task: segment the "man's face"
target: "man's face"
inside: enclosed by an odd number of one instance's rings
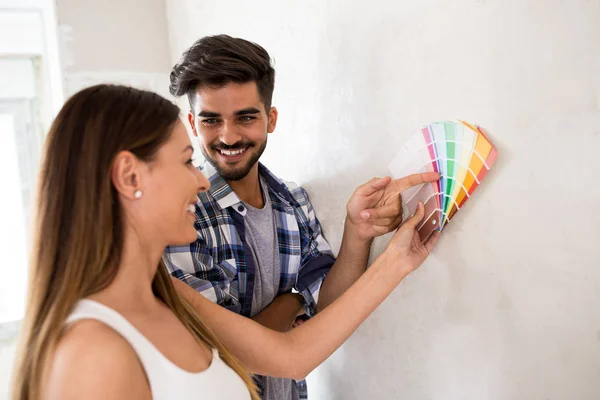
[[[266,146],[267,140],[267,134],[274,131],[277,118],[277,111],[273,106],[267,113],[259,95],[256,82],[241,83],[231,82],[221,87],[200,86],[196,91],[193,108],[187,116],[194,134],[198,137],[201,149],[205,157],[225,180],[232,181],[243,179],[255,166]]]

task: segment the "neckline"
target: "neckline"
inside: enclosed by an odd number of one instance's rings
[[[121,320],[136,332],[142,339],[147,344],[152,347],[162,360],[167,364],[178,371],[187,375],[196,376],[207,373],[214,367],[219,355],[217,348],[211,348],[207,346],[210,351],[211,349],[212,358],[207,368],[198,372],[191,372],[181,367],[175,363],[166,356],[140,331],[126,318],[121,314],[112,308],[95,300],[87,299],[80,299],[79,303],[87,304],[100,309],[111,314]],[[117,334],[121,335],[116,329]]]
[[[245,202],[240,200],[241,203],[250,211],[255,213],[259,213],[264,212],[272,207],[270,205],[271,201],[270,199],[269,188],[267,184],[261,176],[259,176],[259,185],[261,193],[263,197],[263,203],[264,203],[262,208],[257,208]]]

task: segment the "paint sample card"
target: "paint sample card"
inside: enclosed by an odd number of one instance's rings
[[[479,127],[462,121],[443,121],[425,126],[411,136],[389,164],[390,173],[395,180],[412,174],[426,172],[438,172],[441,179],[437,182],[424,184],[407,189],[402,194],[404,220],[415,213],[419,201],[425,205],[425,218],[418,228],[421,241],[425,241],[434,231],[442,229],[464,205],[495,163],[497,156],[497,151]]]

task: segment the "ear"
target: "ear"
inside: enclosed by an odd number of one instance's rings
[[[268,114],[268,121],[267,132],[270,133],[274,132],[277,123],[278,113],[276,107],[271,107]]]
[[[111,180],[117,191],[123,196],[131,200],[135,199],[135,192],[141,188],[141,181],[139,171],[138,171],[140,162],[135,155],[128,151],[121,151],[115,158],[111,171]]]
[[[198,137],[198,134],[196,130],[195,123],[195,116],[193,110],[189,110],[188,113],[188,122],[195,137]]]

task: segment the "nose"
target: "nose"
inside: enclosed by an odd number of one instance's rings
[[[227,145],[233,145],[241,140],[242,138],[238,131],[237,132],[237,127],[234,121],[230,121],[226,120],[221,131],[220,138],[221,142]]]
[[[209,181],[202,172],[195,168],[194,167],[194,171],[195,171],[198,184],[198,192],[203,192],[209,190],[210,186],[211,186]]]

